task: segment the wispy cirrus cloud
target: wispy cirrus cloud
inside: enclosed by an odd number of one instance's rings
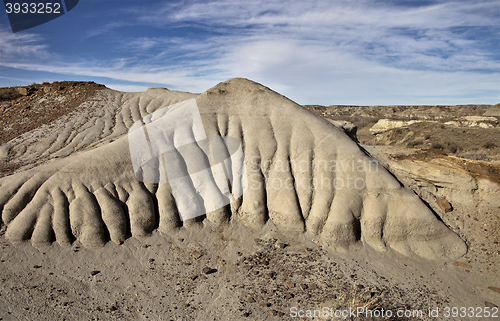
[[[96,48],[93,57],[77,55],[78,59],[64,57],[53,63],[19,60],[12,54],[9,59],[0,60],[2,65],[22,69],[101,77],[130,82],[130,84],[117,84],[123,88],[142,88],[140,83],[159,84],[176,89],[200,92],[219,82],[232,77],[247,77],[263,83],[302,103],[334,104],[457,103],[493,103],[500,100],[500,59],[498,15],[499,6],[497,1],[400,1],[387,0],[337,1],[324,0],[302,1],[267,1],[218,0],[214,1],[152,1],[130,4],[116,12],[107,15],[101,26],[93,26],[82,34],[81,39],[102,39],[108,50]],[[36,57],[37,44],[40,57],[49,54],[50,48],[41,41],[27,37],[24,42]],[[0,34],[0,41],[14,42]]]
[[[142,10],[133,10],[140,15],[136,18],[146,24],[163,25],[170,25],[175,23],[194,22],[206,25],[247,27],[252,26],[301,26],[308,27],[346,25],[368,25],[374,27],[398,27],[445,28],[455,26],[471,26],[484,25],[497,26],[498,10],[498,5],[496,1],[434,1],[430,4],[418,6],[410,6],[406,5],[417,1],[379,1],[373,0],[355,1],[335,1],[323,0],[301,1],[258,0],[250,2],[241,0],[218,0],[214,1],[177,1],[141,6]]]
[[[15,34],[0,25],[0,61],[6,62],[15,60],[18,61],[24,61],[32,59],[45,59],[52,55],[49,50],[48,45],[41,43],[40,35],[29,33]]]
[[[498,43],[493,43],[499,36],[498,16],[493,13],[498,10],[498,3],[493,1],[469,2],[459,2],[453,1],[423,6],[399,6],[389,3],[370,1],[355,2],[347,1],[304,1],[300,2],[264,1],[254,1],[250,4],[242,1],[213,1],[208,4],[204,2],[168,3],[153,11],[146,8],[138,20],[155,25],[164,25],[187,24],[208,26],[216,31],[225,30],[208,38],[206,42],[225,43],[229,53],[235,45],[252,42],[256,37],[265,36],[272,38],[278,43],[283,40],[293,40],[306,47],[313,43],[321,43],[324,48],[335,47],[339,50],[360,58],[403,69],[457,71],[477,70],[495,72],[499,69]],[[481,33],[481,37],[473,38],[473,32]],[[488,39],[493,42],[488,45]]]

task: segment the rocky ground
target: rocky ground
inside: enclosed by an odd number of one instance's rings
[[[320,310],[323,314],[317,318],[298,317],[294,319],[334,320],[339,319],[366,320],[401,320],[396,315],[397,311],[407,312],[407,320],[433,320],[428,315],[429,308],[470,305],[484,307],[483,298],[497,293],[487,289],[488,282],[484,279],[481,287],[477,287],[477,265],[450,263],[442,265],[409,258],[391,252],[381,255],[366,248],[350,254],[332,253],[313,243],[280,234],[271,226],[258,237],[248,242],[244,231],[235,231],[228,235],[218,235],[205,229],[194,235],[184,230],[174,237],[156,234],[143,240],[130,239],[120,246],[110,242],[105,247],[89,249],[76,243],[68,248],[57,245],[35,248],[28,244],[12,244],[2,241],[1,274],[2,289],[0,314],[4,320],[50,320],[54,314],[61,320],[278,320],[293,318],[295,313]],[[390,311],[395,315],[383,318],[366,317],[366,311],[352,318],[336,318],[334,314],[359,308],[374,311]]]
[[[34,247],[29,243],[11,244],[0,235],[0,320],[175,320],[335,320],[340,319],[363,320],[477,320],[486,306],[491,312],[500,305],[500,233],[500,106],[470,105],[466,106],[304,106],[324,118],[351,122],[358,127],[356,139],[403,183],[411,188],[435,211],[436,215],[467,242],[469,253],[453,262],[434,262],[400,255],[390,250],[382,254],[365,247],[346,253],[334,253],[324,248],[311,237],[281,233],[270,223],[257,236],[236,225],[222,232],[207,224],[198,231],[180,230],[177,235],[163,235],[157,232],[145,239],[128,238],[122,246],[109,242],[104,247],[86,248],[76,242],[67,248],[56,244]],[[74,111],[82,102],[90,100],[103,86],[92,83],[58,82],[52,84],[0,89],[0,145],[19,135]],[[19,167],[11,167],[8,154],[0,162],[1,175],[8,175]],[[460,315],[462,310],[453,315],[453,307],[475,308],[473,314]],[[361,315],[338,315],[350,309],[363,308]],[[367,309],[372,311],[372,316],[365,314]],[[407,315],[398,317],[398,311]]]
[[[308,105],[304,107],[319,115],[328,119],[349,121],[357,126],[357,136],[361,144],[383,146],[400,146],[421,150],[433,149],[440,150],[447,154],[473,160],[500,160],[500,104],[495,105],[426,106],[318,106]]]
[[[105,86],[93,83],[83,82],[55,82],[53,83],[35,84],[25,87],[14,87],[0,88],[0,145],[4,144],[9,141],[21,135],[37,128],[44,124],[49,124],[63,116],[69,114],[84,102],[88,101],[95,94],[97,90],[105,88]],[[0,174],[9,174],[23,165],[23,162],[12,162],[5,160],[0,163]]]
[[[49,123],[63,115],[67,114],[94,95],[96,90],[105,88],[105,86],[93,83],[83,82],[70,82],[65,81],[59,82],[39,84],[35,84],[25,87],[16,87],[0,88],[0,111],[2,116],[0,119],[0,145],[43,124]]]

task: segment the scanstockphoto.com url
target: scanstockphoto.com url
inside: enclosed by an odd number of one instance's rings
[[[425,309],[417,309],[413,310],[409,309],[369,309],[364,307],[337,309],[329,307],[325,307],[318,309],[300,309],[297,307],[291,307],[289,316],[292,318],[339,318],[343,319],[350,318],[367,318],[384,320],[396,317],[400,319],[430,319],[453,319],[458,317],[465,318],[499,318],[499,307],[437,307]]]

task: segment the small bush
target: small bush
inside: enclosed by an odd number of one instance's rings
[[[411,141],[407,143],[407,147],[413,148],[421,143],[418,141],[412,140],[414,141]]]
[[[483,146],[483,147],[487,149],[492,149],[496,147],[497,147],[495,143],[491,141],[486,142]]]
[[[435,142],[431,144],[431,148],[436,149],[443,150],[444,148],[444,146],[442,144]]]
[[[341,117],[338,119],[349,121],[356,125],[359,129],[367,127],[370,127],[378,121],[378,118],[374,117],[350,116],[352,117]]]
[[[366,119],[362,119],[358,121],[356,125],[358,125],[359,128],[363,128],[369,126],[371,127],[372,123],[368,120]]]
[[[458,148],[457,144],[456,144],[453,142],[447,142],[446,145],[445,151],[448,153],[455,153],[457,152],[459,148]]]
[[[491,161],[492,159],[488,157],[484,151],[473,151],[471,152],[463,153],[456,155],[459,157],[472,160]]]

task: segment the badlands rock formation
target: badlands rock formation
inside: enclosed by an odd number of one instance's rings
[[[284,97],[263,86],[244,79],[233,79],[222,83],[199,95],[154,88],[142,93],[126,94],[104,89],[93,106],[77,110],[54,124],[40,128],[36,133],[30,132],[2,146],[4,154],[14,155],[24,168],[16,173],[0,179],[0,205],[7,238],[13,242],[31,239],[32,243],[60,242],[69,243],[77,239],[85,245],[103,244],[110,239],[120,244],[128,237],[144,237],[156,229],[164,233],[173,233],[181,228],[195,229],[206,224],[216,229],[236,224],[252,229],[261,229],[267,224],[273,224],[283,231],[309,234],[333,250],[346,250],[353,246],[366,245],[382,251],[390,248],[407,255],[415,254],[427,258],[450,258],[462,256],[467,251],[464,242],[443,224],[411,190],[402,186],[393,176],[368,155],[339,128]],[[142,183],[134,174],[127,131],[136,122],[159,109],[195,97],[206,136],[233,136],[241,142],[249,184],[243,196],[227,206],[190,220],[181,221],[170,183]],[[190,162],[181,156],[178,164],[166,163],[167,167]],[[27,169],[26,164],[35,164],[35,168]],[[207,155],[200,147],[198,155]]]

